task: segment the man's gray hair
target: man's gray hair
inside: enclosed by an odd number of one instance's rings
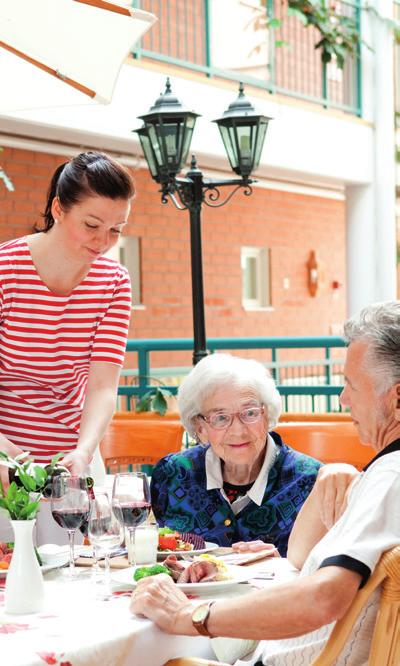
[[[282,409],[281,397],[269,372],[262,364],[257,361],[221,353],[216,353],[204,357],[190,372],[181,383],[178,392],[178,406],[182,422],[189,435],[195,436],[195,429],[194,418],[202,413],[204,402],[216,389],[224,386],[237,388],[238,390],[247,389],[252,390],[267,410],[269,431],[273,429],[277,423]]]
[[[344,325],[344,335],[348,343],[360,340],[364,340],[370,344],[370,350],[365,359],[374,367],[371,368],[378,382],[380,391],[385,391],[396,383],[400,381],[400,301],[390,301],[372,304],[366,307],[358,314],[350,318]]]

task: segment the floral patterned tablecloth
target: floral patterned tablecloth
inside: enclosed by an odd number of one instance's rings
[[[0,661],[2,666],[43,666],[47,664],[57,666],[130,666],[142,664],[149,666],[161,666],[170,658],[187,654],[206,657],[212,656],[207,638],[168,636],[149,621],[132,615],[129,611],[129,592],[115,590],[109,599],[98,598],[98,586],[89,577],[82,575],[75,581],[68,581],[61,570],[47,573],[45,577],[46,602],[44,610],[36,614],[20,616],[6,614],[4,607],[4,593],[5,579],[0,579]]]

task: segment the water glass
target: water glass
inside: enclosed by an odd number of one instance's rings
[[[146,523],[136,527],[135,532],[134,558],[137,565],[153,565],[157,563],[158,541],[158,525]]]
[[[123,539],[123,530],[113,511],[107,493],[99,493],[92,499],[88,523],[88,537],[90,542],[93,547],[97,557],[104,557],[104,578],[106,583],[109,584],[110,572],[109,558],[111,550],[116,546],[120,545]]]

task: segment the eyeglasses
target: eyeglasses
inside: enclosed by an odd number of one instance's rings
[[[224,412],[215,412],[208,416],[200,414],[198,416],[214,429],[221,430],[229,428],[232,424],[235,416],[237,416],[242,423],[246,425],[257,422],[261,417],[264,412],[264,406],[258,406],[254,407],[249,407],[244,409],[239,412],[232,413]]]

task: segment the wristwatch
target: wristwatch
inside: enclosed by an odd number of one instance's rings
[[[196,628],[197,632],[203,636],[214,637],[207,628],[207,624],[210,612],[210,607],[215,603],[215,599],[206,603],[200,605],[195,608],[191,615],[193,626]]]

